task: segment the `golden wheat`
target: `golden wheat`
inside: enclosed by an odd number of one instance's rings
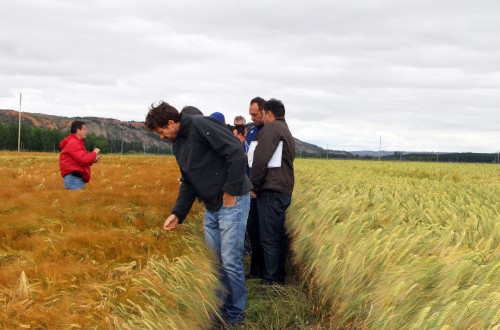
[[[0,328],[111,328],[136,329],[140,328],[161,329],[169,328],[186,329],[207,328],[210,324],[210,317],[217,314],[217,300],[214,293],[218,283],[210,254],[204,247],[201,237],[202,227],[199,217],[192,215],[180,229],[172,232],[165,232],[160,228],[177,196],[179,172],[173,157],[120,156],[107,155],[92,167],[93,175],[84,192],[66,191],[59,173],[57,154],[13,153],[0,153],[0,240],[0,300],[2,307],[0,314]],[[198,214],[202,207],[196,204],[193,215]]]

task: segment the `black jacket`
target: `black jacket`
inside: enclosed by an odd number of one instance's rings
[[[211,212],[217,212],[222,207],[222,197],[225,192],[237,196],[245,194],[251,190],[252,186],[245,172],[246,157],[240,143],[228,128],[212,117],[192,116],[181,114],[179,131],[173,146],[173,152],[179,165],[182,176],[178,198],[172,211],[179,219],[179,223],[183,222],[196,198],[199,197],[204,203],[207,210]]]
[[[290,131],[284,119],[277,119],[272,122],[265,125],[260,131],[257,138],[258,144],[255,150],[253,160],[250,178],[256,192],[264,190],[271,190],[291,196],[294,185],[294,172],[293,163],[295,156],[295,143]],[[273,168],[266,167],[277,148],[281,140],[283,143],[281,167]]]

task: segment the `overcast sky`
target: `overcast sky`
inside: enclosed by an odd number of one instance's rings
[[[381,136],[383,150],[422,151],[497,152],[500,148],[500,1],[496,0],[367,0],[249,1],[237,0],[139,1],[1,0],[0,5],[0,109],[19,109],[19,92],[23,93],[22,111],[67,116],[91,116],[143,121],[151,103],[164,99],[180,110],[185,105],[197,106],[207,115],[215,111],[222,112],[229,123],[237,115],[244,115],[249,121],[248,104],[252,97],[278,98],[285,104],[287,121],[294,137],[326,148],[342,150],[378,150]]]

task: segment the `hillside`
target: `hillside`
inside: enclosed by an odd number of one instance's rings
[[[147,131],[144,127],[144,122],[128,121],[121,121],[116,119],[92,117],[78,117],[72,118],[43,114],[22,112],[22,124],[39,127],[64,130],[69,132],[72,120],[81,120],[86,123],[88,131],[96,134],[104,136],[109,140],[122,140],[127,143],[136,142],[142,142],[146,148],[170,148],[170,142],[161,139],[155,134]],[[321,147],[295,139],[297,153],[318,154],[327,152]],[[11,124],[18,122],[18,111],[12,110],[4,110],[0,109],[0,122]]]
[[[128,121],[121,121],[116,119],[92,117],[78,117],[72,118],[42,114],[32,113],[28,113],[22,112],[22,124],[27,125],[46,128],[63,130],[69,132],[72,121],[77,120],[81,120],[85,122],[89,132],[104,136],[109,140],[122,140],[125,142],[143,142],[147,148],[157,147],[164,148],[170,147],[170,143],[165,140],[161,140],[157,135],[146,130],[143,122]],[[0,110],[0,122],[12,124],[18,122],[18,112],[13,110]]]

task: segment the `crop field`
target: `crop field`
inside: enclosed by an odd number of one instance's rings
[[[134,329],[140,328],[173,329],[193,329],[210,326],[209,314],[218,306],[214,291],[217,284],[210,255],[204,248],[200,221],[188,218],[180,231],[166,232],[160,229],[177,195],[179,172],[173,157],[125,157],[106,155],[93,168],[93,176],[85,191],[65,191],[59,171],[57,154],[0,153],[0,328],[7,329],[22,328],[55,329],[111,328]],[[193,214],[202,207],[197,205]]]
[[[293,283],[281,288],[265,289],[249,280],[249,307],[244,327],[251,329],[500,329],[500,167],[493,165],[322,160],[296,159],[296,186],[287,218],[295,274],[300,274],[305,290]],[[204,247],[200,212],[204,208],[197,203],[185,223],[176,231],[164,232],[161,227],[177,196],[180,173],[173,157],[104,155],[101,161],[92,167],[92,179],[84,191],[65,191],[59,171],[57,154],[0,152],[0,329],[65,329],[197,329],[210,328],[210,318],[217,310],[215,291],[217,280],[213,259]]]
[[[330,316],[329,328],[368,329],[500,329],[500,166],[490,165],[435,163],[419,163],[309,160],[296,162],[296,187],[287,220],[296,264],[300,265],[304,279],[308,282],[309,289]]]

